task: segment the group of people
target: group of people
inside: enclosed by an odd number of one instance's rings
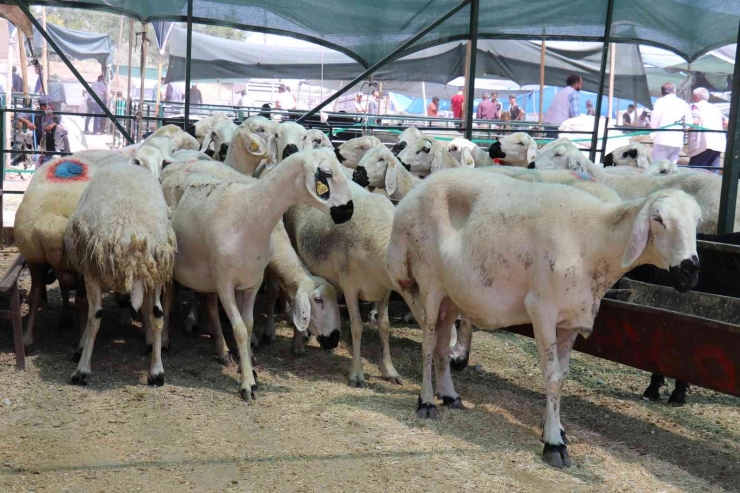
[[[524,119],[524,110],[518,105],[516,96],[512,93],[509,97],[509,109],[504,111],[502,103],[498,99],[498,93],[494,92],[490,94],[487,92],[483,92],[481,101],[478,105],[476,112],[476,119],[481,120],[510,121],[520,121]],[[464,88],[461,86],[458,91],[451,99],[451,107],[454,119],[462,119],[465,100]],[[428,116],[437,116],[439,107],[439,98],[435,97],[427,109]]]
[[[374,89],[368,99],[367,105],[363,105],[363,95],[361,92],[357,94],[354,104],[354,112],[358,114],[379,115],[380,113],[380,90]]]

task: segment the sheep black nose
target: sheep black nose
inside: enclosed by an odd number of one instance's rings
[[[489,147],[488,152],[491,159],[503,159],[507,156],[502,150],[500,141],[496,141]]]
[[[331,350],[337,347],[340,337],[340,331],[335,328],[329,336],[319,335],[317,339],[322,349],[327,350]]]
[[[296,153],[299,151],[298,147],[294,144],[288,144],[284,149],[282,157],[282,159],[284,159],[291,155]]]
[[[369,180],[366,168],[362,166],[358,166],[353,173],[353,181],[364,188],[369,185]]]
[[[678,292],[686,292],[695,287],[698,282],[699,277],[700,265],[699,259],[696,255],[692,255],[691,258],[682,260],[679,266],[673,266],[669,269],[673,286]]]
[[[334,148],[335,155],[340,163],[344,162],[346,160],[342,154],[340,152],[338,148]]]
[[[602,160],[604,167],[613,166],[614,166],[614,164],[613,153],[608,153]]]
[[[527,168],[530,169],[534,169],[536,168],[536,164],[533,160],[531,163],[530,162]]]
[[[334,223],[339,225],[348,221],[352,218],[354,210],[353,201],[351,200],[343,205],[338,206],[334,206],[330,208],[330,214]]]
[[[407,142],[403,141],[395,144],[391,149],[392,153],[397,156],[402,150],[406,148],[407,144]]]
[[[408,171],[410,172],[411,171],[411,167],[412,166],[408,165],[399,159],[400,164]]]
[[[220,147],[220,156],[222,160],[224,160],[228,152],[228,147],[229,147],[227,143],[223,143]]]

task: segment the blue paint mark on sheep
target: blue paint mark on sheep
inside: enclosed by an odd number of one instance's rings
[[[571,171],[572,176],[574,176],[577,180],[594,182],[596,181],[594,177],[587,173],[578,171]]]
[[[54,176],[61,179],[70,179],[81,176],[85,172],[84,168],[81,164],[71,161],[65,161],[57,164],[56,168],[55,166]]]

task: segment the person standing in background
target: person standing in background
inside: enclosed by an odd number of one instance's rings
[[[688,124],[693,121],[691,110],[687,103],[677,97],[675,85],[671,83],[666,83],[661,86],[662,97],[656,101],[651,117],[651,128],[655,129],[665,127],[679,123]],[[683,132],[679,132],[675,131],[655,132],[652,156],[654,162],[665,158],[677,164],[683,144],[684,138]]]
[[[43,86],[43,80],[42,69],[41,65],[37,62],[35,62],[34,65],[35,72],[37,76],[37,79],[34,90],[34,93],[39,94],[46,94],[45,90]]]
[[[278,89],[278,96],[276,102],[276,108],[285,111],[289,111],[295,109],[295,100],[292,95],[289,91],[286,85],[281,84]]]
[[[379,102],[380,94],[378,90],[374,89],[372,92],[371,96],[368,101],[367,110],[367,114],[377,116],[379,113]]]
[[[627,125],[636,126],[638,122],[638,117],[636,111],[635,105],[631,103],[628,107],[627,112],[623,116],[623,125]]]
[[[183,102],[183,95],[181,90],[175,85],[171,83],[167,83],[166,86],[165,101],[179,103]]]
[[[99,75],[96,82],[91,85],[91,87],[95,93],[105,106],[108,102],[108,87],[104,80],[104,75]],[[98,134],[102,133],[102,117],[94,117],[93,133]],[[95,103],[94,112],[99,115],[104,114],[102,107]]]
[[[499,119],[503,108],[501,103],[498,99],[498,93],[496,92],[492,92],[491,97],[491,102],[495,105],[497,113],[497,115],[496,119]]]
[[[363,93],[359,92],[358,92],[355,99],[354,104],[354,112],[358,114],[362,114],[366,112],[362,104]]]
[[[458,92],[452,97],[451,102],[453,117],[458,120],[461,120],[463,115],[463,107],[465,102],[464,89],[461,85]],[[454,124],[459,128],[463,127],[462,126],[462,122],[459,121]]]
[[[495,103],[489,99],[489,94],[485,91],[482,96],[482,101],[478,105],[476,115],[476,119],[483,120],[498,120],[500,116],[497,107]]]
[[[427,106],[427,116],[430,117],[438,117],[439,107],[439,98],[436,96],[434,96],[431,103]]]
[[[90,134],[89,125],[91,119],[94,123],[94,117],[89,115],[95,113],[96,105],[94,100],[87,92],[83,89],[82,94],[83,107],[88,114],[85,118],[84,134]]]
[[[595,116],[595,109],[591,100],[587,100],[586,103],[586,112],[587,116]]]
[[[23,78],[17,73],[17,69],[14,65],[12,68],[12,91],[20,93],[23,92]]]
[[[650,126],[650,116],[646,110],[643,110],[643,111],[639,119],[639,127],[644,128],[649,128]]]
[[[48,94],[50,102],[56,110],[63,111],[66,103],[66,94],[64,86],[57,75],[55,74],[50,76],[48,84]]]
[[[195,83],[191,85],[190,96],[190,104],[201,104],[203,103],[202,94],[197,85]]]
[[[524,118],[524,111],[518,106],[516,97],[513,93],[509,97],[509,102],[510,106],[509,111],[511,121],[522,121]]]
[[[583,85],[582,76],[575,74],[571,74],[566,81],[567,86],[562,90],[558,91],[543,118],[543,122],[547,124],[559,127],[567,119],[580,116],[579,93]],[[557,138],[557,130],[551,130],[547,132],[548,137]]]
[[[688,131],[688,153],[690,166],[721,166],[720,155],[726,148],[726,135],[722,133]],[[709,92],[705,87],[698,87],[692,93],[692,103],[691,108],[693,124],[708,130],[723,130],[723,122],[724,118],[721,111],[715,106],[708,102]]]

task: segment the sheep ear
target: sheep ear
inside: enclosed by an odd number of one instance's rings
[[[212,136],[212,132],[208,132],[205,137],[201,146],[200,151],[205,153],[208,149],[213,139]]]
[[[311,294],[300,288],[296,294],[293,310],[293,324],[299,331],[304,332],[308,329],[311,313],[311,308],[309,295]]]
[[[646,169],[651,165],[648,155],[644,154],[641,154],[637,156],[637,167],[642,169]]]
[[[465,168],[475,168],[475,162],[472,156],[471,150],[468,148],[463,148],[461,153],[460,162],[461,166]]]
[[[647,245],[650,231],[650,202],[646,201],[634,220],[631,235],[623,255],[621,263],[622,268],[626,268],[633,264],[642,254]]]
[[[385,176],[385,187],[386,193],[390,196],[392,196],[396,190],[397,184],[397,179],[396,162],[390,161],[387,166]]]
[[[568,168],[572,171],[581,171],[581,172],[585,171],[582,162],[580,151],[577,151],[579,155],[575,155],[575,156],[571,154],[568,159]]]
[[[302,149],[304,150],[309,149],[313,149],[313,146],[312,141],[306,133],[302,139]]]
[[[269,171],[276,165],[278,161],[277,152],[277,145],[275,133],[269,136],[267,144],[268,150],[268,158],[266,161],[266,167]]]
[[[531,138],[530,141],[527,152],[526,157],[526,162],[529,163],[534,162],[537,156],[538,150],[537,144],[535,139]]]

